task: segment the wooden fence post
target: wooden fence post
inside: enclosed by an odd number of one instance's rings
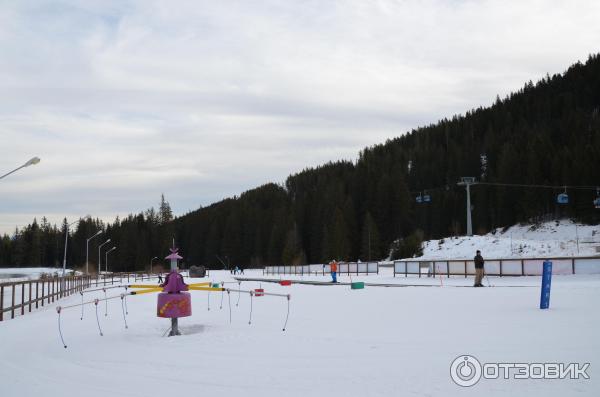
[[[523,276],[525,275],[524,270],[524,262],[522,258],[521,260],[522,276]]]
[[[1,286],[0,289],[0,321],[3,321],[4,305],[4,286]]]
[[[11,319],[14,319],[14,315],[15,297],[15,286],[14,284],[10,287],[12,287],[12,294],[11,315]]]
[[[32,283],[31,280],[28,284],[29,294],[29,312],[31,312],[32,308]]]
[[[25,293],[24,291],[25,285],[24,281],[21,285],[21,315],[24,315],[25,311],[25,303],[24,298],[25,300]]]

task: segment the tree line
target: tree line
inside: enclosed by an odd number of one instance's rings
[[[99,229],[119,247],[111,256],[115,262],[113,270],[144,269],[154,256],[165,257],[173,237],[188,264],[203,264],[214,268],[231,265],[256,266],[283,264],[320,263],[334,258],[342,260],[375,260],[387,257],[407,257],[418,251],[421,240],[465,233],[465,189],[456,185],[462,176],[471,176],[486,184],[472,186],[473,230],[480,233],[522,222],[536,222],[565,217],[588,223],[600,223],[600,212],[591,203],[600,194],[594,187],[600,184],[600,55],[591,55],[585,64],[575,63],[563,74],[547,75],[536,83],[529,82],[521,89],[487,107],[481,107],[425,127],[418,128],[394,139],[362,150],[356,161],[333,162],[289,176],[283,185],[268,184],[173,219],[168,203],[162,198],[159,210],[153,209],[107,224],[88,218],[82,220],[69,238],[69,263],[82,264],[85,260],[85,239]],[[43,218],[10,236],[4,235],[0,247],[0,266],[60,264],[65,228],[49,225]],[[586,189],[567,188],[569,204],[557,204],[556,197],[566,186],[590,186]],[[495,185],[493,184],[550,185],[558,188]],[[427,195],[431,200],[417,202],[417,197]]]

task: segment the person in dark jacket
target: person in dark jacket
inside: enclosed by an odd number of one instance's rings
[[[484,274],[484,260],[479,249],[476,252],[476,256],[474,257],[475,271],[475,276],[474,287],[481,287],[485,286],[482,283],[483,278]]]

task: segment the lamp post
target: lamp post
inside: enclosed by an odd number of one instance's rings
[[[152,274],[152,266],[153,260],[158,259],[160,258],[157,257],[155,257],[151,259],[150,262],[150,274]]]
[[[111,239],[107,239],[104,243],[100,244],[98,248],[98,276],[100,275],[101,271],[101,247],[105,245],[111,241]]]
[[[105,254],[105,272],[108,272],[108,254],[113,251],[118,247],[114,246],[112,248],[108,250]]]
[[[21,166],[1,176],[0,175],[0,179],[2,179],[11,174],[23,168],[33,165],[37,164],[40,162],[40,158],[36,157],[33,157],[24,164]]]
[[[96,237],[102,233],[102,230],[99,230],[97,233],[90,237],[86,240],[86,274],[89,274],[89,264],[88,260],[89,254],[89,241]]]
[[[64,251],[63,264],[62,277],[66,276],[65,275],[66,269],[66,261],[67,247],[68,241],[69,227],[75,223],[79,222],[79,220],[78,220],[71,223],[66,224],[65,238]]]

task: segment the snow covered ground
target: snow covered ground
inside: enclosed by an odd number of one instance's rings
[[[422,259],[464,259],[473,257],[477,249],[481,250],[484,257],[502,259],[506,258],[541,257],[600,256],[600,225],[586,225],[576,224],[569,220],[543,223],[537,226],[529,225],[516,225],[503,232],[500,228],[491,233],[480,236],[475,235],[471,237],[465,236],[425,241]]]
[[[206,395],[249,396],[520,396],[597,396],[600,392],[600,312],[597,307],[600,297],[600,276],[554,276],[550,310],[539,310],[540,277],[490,278],[493,288],[457,288],[472,285],[472,280],[458,277],[443,280],[444,287],[411,287],[397,288],[367,287],[363,290],[351,290],[346,285],[321,286],[262,284],[267,292],[292,293],[291,310],[287,331],[281,330],[286,315],[286,299],[272,297],[254,297],[252,326],[248,324],[250,297],[243,294],[237,307],[237,292],[231,295],[233,322],[229,323],[227,293],[220,311],[221,293],[210,293],[211,311],[207,310],[207,292],[193,292],[193,317],[179,319],[184,337],[162,337],[170,323],[155,316],[156,295],[151,294],[128,297],[128,329],[124,328],[120,299],[109,301],[108,316],[104,317],[104,304],[99,305],[100,321],[105,336],[99,336],[93,306],[85,307],[84,320],[78,308],[63,311],[63,332],[68,348],[63,348],[58,337],[56,303],[36,313],[0,323],[0,395],[4,397],[31,396],[125,396]],[[482,380],[473,387],[461,388],[450,379],[450,364],[458,355],[471,354],[483,362],[590,362],[589,380]],[[382,269],[383,274],[354,277],[354,281],[441,285],[439,279],[392,277],[391,269]],[[229,272],[212,272],[211,281],[231,281]],[[76,295],[60,301],[62,306],[80,302],[80,297]],[[259,283],[243,282],[242,289],[258,288]],[[246,277],[262,277],[262,273],[247,271]],[[100,291],[85,297],[103,297]],[[329,278],[316,276],[310,278],[323,281]],[[346,275],[340,281],[350,281]]]

